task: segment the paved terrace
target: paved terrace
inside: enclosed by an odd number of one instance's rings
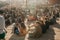
[[[26,39],[27,40],[60,40],[60,22],[60,18],[58,18],[59,20],[57,20],[57,24],[51,25],[48,31],[44,34],[38,39]],[[8,27],[7,28],[7,33],[5,38],[7,39],[5,40],[25,40],[25,38],[26,37],[20,37],[12,33],[11,33],[13,28],[13,24]]]

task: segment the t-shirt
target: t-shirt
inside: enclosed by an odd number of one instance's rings
[[[0,33],[1,35],[4,31],[5,25],[5,21],[4,17],[0,15]]]

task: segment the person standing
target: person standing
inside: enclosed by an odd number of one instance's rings
[[[2,39],[5,40],[5,33],[6,29],[5,26],[5,21],[4,17],[2,13],[0,13],[0,40]]]

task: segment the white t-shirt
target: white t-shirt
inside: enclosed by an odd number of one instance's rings
[[[3,16],[1,14],[0,16],[0,33],[1,35],[4,31],[5,25],[5,20]]]

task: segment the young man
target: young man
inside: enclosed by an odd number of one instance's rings
[[[4,32],[5,28],[5,20],[1,12],[0,14],[0,40],[2,39],[5,40],[5,30]]]

